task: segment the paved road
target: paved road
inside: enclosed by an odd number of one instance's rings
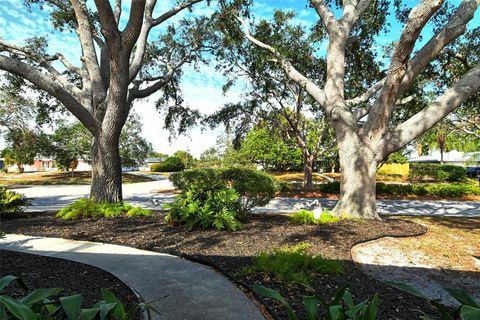
[[[422,201],[400,200],[377,200],[379,214],[395,215],[422,215],[445,216],[473,216],[480,217],[480,202],[466,201]],[[90,187],[85,185],[75,186],[70,185],[66,186],[60,186],[32,186],[13,190],[24,194],[31,199],[31,206],[26,209],[30,212],[37,212],[55,210],[59,209],[79,198],[88,196]],[[168,190],[173,188],[167,177],[159,175],[154,175],[155,181],[130,184],[125,184],[123,187],[124,200],[134,205],[152,209],[161,209],[163,204],[171,202],[175,194],[166,192],[162,193],[154,192],[158,190]],[[256,211],[273,212],[290,212],[297,211],[299,206],[315,199],[277,197],[272,200],[268,206],[261,208],[255,208]],[[328,209],[332,209],[335,205],[336,201],[322,198],[318,198],[322,206]]]
[[[189,320],[260,320],[264,318],[254,304],[233,284],[211,268],[170,255],[141,250],[123,246],[91,242],[17,235],[10,234],[0,239],[0,249],[4,249],[60,258],[88,264],[105,270],[111,273],[137,292],[144,301],[151,303],[160,314],[152,313],[152,320],[182,319]]]
[[[82,197],[88,197],[90,190],[90,185],[54,185],[50,186],[26,186],[12,190],[23,194],[30,198],[31,205],[25,210],[29,212],[37,212],[57,210]],[[140,206],[152,209],[160,208],[163,203],[172,201],[175,195],[174,193],[160,194],[156,191],[163,190],[172,190],[173,186],[167,177],[159,175],[147,175],[157,180],[155,181],[126,184],[123,185],[123,192],[124,200],[136,206]],[[157,198],[160,200],[155,200]]]

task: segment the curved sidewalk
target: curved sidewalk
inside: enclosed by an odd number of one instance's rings
[[[8,234],[0,240],[0,249],[16,251],[46,256],[51,256],[87,264],[106,270],[115,276],[138,293],[146,302],[153,301],[152,305],[159,311],[160,315],[153,313],[151,319],[173,320],[190,319],[200,320],[204,319],[233,320],[259,320],[264,319],[254,303],[250,300],[233,284],[225,278],[210,268],[175,256],[116,245],[91,242]]]

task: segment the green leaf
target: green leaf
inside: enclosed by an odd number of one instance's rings
[[[346,287],[340,287],[336,292],[333,300],[330,305],[331,306],[338,305],[340,302],[346,291]]]
[[[0,291],[2,290],[9,285],[14,281],[15,281],[21,286],[23,290],[28,291],[28,288],[25,283],[21,278],[10,275],[3,277],[0,280]]]
[[[462,304],[468,306],[476,308],[480,308],[480,304],[471,297],[468,293],[463,290],[460,289],[446,288],[446,291],[458,301]]]
[[[96,308],[93,308],[89,309],[82,309],[78,318],[78,320],[90,320],[94,319],[97,314],[99,313],[100,309]]]
[[[391,286],[411,294],[424,299],[431,300],[422,293],[413,287],[404,283],[395,281],[385,281],[386,284],[391,285]]]
[[[26,296],[20,299],[19,301],[28,306],[31,306],[36,303],[41,302],[42,302],[47,298],[58,293],[63,289],[60,288],[48,288],[44,289],[36,289]]]
[[[317,318],[318,308],[319,301],[316,296],[304,296],[303,299],[304,304],[306,312],[307,312],[307,319],[310,320],[314,320]]]
[[[460,312],[460,316],[462,320],[476,320],[480,319],[480,309],[466,305],[465,305],[461,307]]]
[[[256,285],[252,287],[253,290],[262,296],[276,300],[284,305],[287,309],[288,316],[289,320],[296,320],[297,318],[292,308],[288,302],[278,291],[259,285]]]
[[[82,296],[79,294],[75,295],[60,298],[60,302],[68,320],[77,320],[81,312]]]
[[[344,295],[343,295],[342,299],[348,308],[349,309],[353,307],[354,305],[353,299],[351,293],[349,291],[345,291]]]
[[[344,320],[345,318],[345,317],[342,306],[340,305],[331,305],[328,309],[328,315],[329,315],[331,320]]]
[[[368,306],[367,308],[366,315],[366,319],[364,320],[375,320],[377,316],[377,312],[378,308],[379,300],[378,294],[375,294],[372,300]]]
[[[441,320],[454,320],[454,319],[449,313],[447,308],[443,305],[435,301],[431,301],[432,304],[437,310],[440,314],[441,316]]]
[[[7,296],[2,295],[1,297],[0,295],[0,304],[3,304],[10,313],[14,315],[17,319],[22,320],[36,320],[36,318],[34,312],[26,306],[20,302],[17,301]]]
[[[120,320],[125,319],[126,315],[124,306],[122,302],[110,291],[106,289],[102,288],[101,287],[101,292],[102,296],[106,303],[116,304],[111,313],[113,316]]]
[[[100,318],[101,320],[108,319],[107,317],[111,310],[113,310],[114,307],[115,309],[116,304],[114,303],[106,303],[103,301],[104,302],[97,306],[100,310]]]

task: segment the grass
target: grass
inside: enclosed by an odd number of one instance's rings
[[[334,223],[339,221],[343,219],[343,217],[338,217],[331,214],[328,210],[324,208],[319,218],[315,220],[313,211],[301,210],[297,212],[290,214],[289,216],[292,222],[299,224],[323,224]]]
[[[138,207],[134,207],[127,203],[98,203],[86,198],[78,200],[59,211],[57,216],[65,220],[74,220],[92,218],[96,219],[101,218],[113,218],[119,216],[127,216],[131,217],[152,215],[152,211]]]
[[[303,172],[281,172],[277,173],[273,173],[273,174],[277,181],[290,182],[303,182],[304,174]],[[314,183],[321,183],[326,182],[325,178],[315,173],[313,173],[313,179]]]
[[[21,174],[17,173],[0,173],[0,185],[87,185],[91,183],[91,172],[87,171],[80,171],[76,172],[52,172],[47,172],[25,173]],[[144,176],[139,176],[127,173],[123,173],[122,176],[123,183],[129,183],[148,182],[153,180]]]
[[[319,255],[312,255],[308,253],[308,249],[312,246],[308,243],[301,243],[292,247],[286,246],[274,249],[270,252],[262,252],[256,257],[253,265],[242,269],[241,272],[247,274],[257,272],[267,273],[279,280],[291,283],[296,282],[310,284],[315,273],[325,273],[338,274],[343,272],[344,266],[343,261],[327,259]]]

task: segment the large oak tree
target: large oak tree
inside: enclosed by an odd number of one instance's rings
[[[378,164],[391,153],[400,149],[440,121],[474,94],[480,88],[480,64],[473,58],[474,63],[461,74],[457,74],[447,86],[434,81],[439,77],[449,78],[449,70],[437,61],[447,50],[455,50],[456,40],[461,38],[479,5],[480,0],[463,0],[457,8],[441,0],[423,0],[414,8],[403,8],[397,12],[404,25],[399,39],[393,44],[388,66],[373,83],[371,74],[361,69],[352,69],[348,61],[359,53],[375,49],[375,37],[381,29],[378,25],[388,25],[388,19],[379,19],[390,6],[401,5],[402,1],[343,0],[339,1],[310,0],[310,5],[320,18],[316,31],[319,37],[311,41],[311,46],[318,46],[320,41],[326,41],[328,45],[325,59],[326,65],[325,81],[319,82],[301,71],[302,66],[297,65],[267,37],[262,38],[249,31],[249,24],[241,18],[243,35],[254,44],[270,53],[271,57],[289,78],[307,91],[323,109],[334,128],[338,144],[342,175],[340,199],[335,209],[338,214],[344,213],[364,218],[377,219],[375,184]],[[417,85],[420,78],[439,89],[434,97],[420,97],[425,105],[413,113],[403,101],[411,98],[409,90]],[[431,19],[435,22],[434,33],[418,50],[414,50],[423,29]],[[356,76],[362,90],[351,90],[352,80]],[[478,56],[478,47],[467,54]],[[356,43],[359,49],[351,51],[351,46]],[[425,72],[432,69],[436,72]]]
[[[175,18],[180,12],[191,10],[193,6],[204,0],[180,0],[171,8],[155,15],[157,0],[140,0],[128,1],[129,11],[123,10],[126,6],[122,1],[96,0],[89,4],[84,0],[26,0],[27,7],[37,5],[50,7],[52,25],[61,31],[73,31],[82,47],[77,61],[70,61],[60,47],[48,48],[48,41],[42,37],[27,39],[24,46],[0,39],[0,69],[26,80],[58,101],[85,126],[94,137],[91,151],[92,171],[91,198],[97,201],[117,202],[122,200],[121,173],[121,163],[119,151],[119,136],[135,100],[147,97],[160,90],[176,88],[182,65],[199,59],[208,35],[206,31],[210,17],[202,16],[180,19]],[[155,38],[151,30],[157,30]]]

